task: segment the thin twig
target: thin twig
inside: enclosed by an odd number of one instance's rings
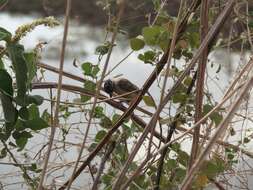
[[[79,161],[80,161],[83,151],[85,147],[86,140],[88,136],[89,131],[91,124],[92,118],[93,120],[93,115],[95,110],[98,98],[102,84],[103,80],[104,80],[107,69],[114,45],[115,40],[118,33],[119,23],[120,25],[120,20],[123,14],[125,6],[125,1],[123,0],[119,2],[119,12],[117,16],[116,26],[115,26],[110,45],[105,63],[103,69],[101,76],[101,78],[98,82],[96,90],[96,95],[95,95],[93,104],[91,110],[90,115],[85,133],[81,148],[77,159],[74,167],[73,172],[70,178],[68,183],[67,188],[69,190],[73,181],[75,178],[75,173],[77,169]]]
[[[253,83],[253,77],[251,77],[248,81],[244,88],[241,92],[234,104],[231,107],[228,112],[226,116],[223,120],[219,125],[215,133],[205,148],[201,153],[200,155],[189,171],[189,172],[184,179],[184,180],[182,183],[182,190],[187,190],[197,172],[204,161],[206,157],[210,152],[212,147],[217,140],[220,136],[225,131],[227,127],[223,127],[226,126],[231,120],[233,115],[238,108],[240,106],[244,96],[245,96],[250,89]]]
[[[24,164],[20,164],[19,162],[8,147],[6,143],[2,140],[1,139],[2,144],[3,144],[5,149],[9,154],[12,159],[15,163],[15,166],[19,167],[23,173],[24,180],[25,180],[27,185],[31,187],[34,190],[35,190],[37,185],[35,180],[34,180],[30,177]]]
[[[61,95],[62,86],[63,68],[64,63],[65,49],[66,47],[68,30],[70,13],[71,7],[71,0],[67,0],[65,16],[64,31],[62,44],[61,51],[60,63],[59,72],[58,84],[57,95],[57,101],[55,107],[53,126],[51,126],[51,130],[49,142],[48,149],[45,160],[42,172],[41,173],[40,184],[39,182],[38,190],[42,190],[43,188],[43,184],[50,156],[54,138],[56,127],[57,126],[59,122],[58,118],[60,101]]]
[[[157,110],[160,110],[162,105],[162,101],[163,101],[167,84],[167,83],[169,72],[171,61],[175,48],[178,32],[178,28],[180,23],[181,15],[182,15],[183,7],[184,0],[181,0],[180,2],[180,6],[178,12],[177,20],[173,33],[172,40],[169,53],[168,60],[166,64],[165,74],[161,92],[160,101]],[[163,161],[166,154],[166,149],[161,157],[158,167],[156,179],[156,183],[154,189],[155,190],[159,190],[160,179],[162,171],[163,165]],[[155,121],[153,125],[152,131],[156,130],[155,129],[156,123],[159,118],[159,114],[158,113],[157,118],[154,118]],[[168,133],[167,139],[171,138],[172,134],[170,134]],[[176,125],[176,123],[174,123],[174,128]]]
[[[208,54],[209,52],[209,47],[206,47],[199,61],[197,73],[196,95],[195,114],[195,122],[199,122],[198,121],[202,116],[202,109],[204,93],[204,86],[205,72]],[[201,41],[203,41],[205,37],[208,32],[208,18],[209,8],[208,3],[209,5],[209,0],[203,0],[201,4],[200,31]],[[189,166],[188,168],[190,168],[198,153],[199,145],[199,137],[201,124],[194,130],[194,132],[192,144],[192,148],[190,157]]]
[[[218,182],[214,179],[208,179],[213,183],[214,183],[215,186],[220,190],[225,190],[225,188]]]
[[[109,146],[108,149],[107,149],[105,154],[101,161],[101,163],[97,173],[97,175],[93,184],[92,189],[93,190],[97,190],[98,188],[98,186],[100,182],[100,178],[104,169],[106,161],[108,160],[110,155],[113,151],[115,147],[116,143],[114,140]]]
[[[83,83],[87,81],[87,80],[81,77],[77,76],[65,71],[62,72],[63,76],[64,76],[69,78]],[[38,66],[44,69],[51,71],[55,73],[59,73],[60,72],[58,68],[51,66],[41,62],[38,62],[37,65]]]
[[[250,46],[252,52],[253,50],[253,44],[252,40],[251,33],[249,26],[249,2],[247,1],[245,1],[246,5],[246,21],[247,33],[248,39]]]
[[[178,128],[179,128],[177,124],[178,124],[178,120],[181,116],[184,107],[187,102],[187,100],[185,103],[181,103],[178,109],[177,108],[177,113],[174,118],[174,119],[169,126],[169,130],[167,136],[167,138],[165,144],[171,141],[171,139],[177,127]],[[165,148],[161,153],[161,155],[158,162],[158,166],[156,180],[157,184],[155,188],[159,188],[160,179],[162,175],[163,167],[164,160],[168,150],[168,148]],[[186,94],[188,96],[190,95],[194,86],[196,79],[197,75],[196,71],[195,73],[191,82],[191,83],[188,88]]]
[[[104,76],[108,76],[109,75],[122,63],[132,54],[133,54],[134,51],[131,51],[121,60],[111,69],[110,68],[110,72],[109,70],[108,73]]]
[[[227,126],[227,125],[231,120],[233,115],[238,108],[240,106],[244,96],[247,94],[251,87],[253,82],[253,77],[251,77],[248,81],[245,86],[242,90],[234,104],[231,106],[226,116],[223,120],[219,125],[215,133],[209,142],[196,161],[193,165],[189,172],[182,183],[182,189],[185,190],[188,188],[191,183],[193,179],[193,178],[203,162],[205,158],[210,152],[212,147],[217,140],[220,136],[226,129],[227,128],[223,126]]]

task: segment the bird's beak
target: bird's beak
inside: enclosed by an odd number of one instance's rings
[[[112,93],[108,94],[110,95],[110,98],[112,98]]]

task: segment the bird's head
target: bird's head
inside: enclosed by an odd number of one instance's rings
[[[104,84],[104,88],[105,92],[109,94],[110,96],[111,97],[112,97],[113,91],[114,87],[113,89],[113,84],[112,80],[108,79],[109,80],[106,80]]]

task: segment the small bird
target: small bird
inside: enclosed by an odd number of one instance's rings
[[[120,78],[116,79],[112,79],[114,80],[109,79],[105,81],[104,85],[104,89],[106,93],[108,93],[112,98],[113,93],[116,93],[118,95],[122,95],[126,94],[126,95],[122,97],[125,98],[129,100],[131,100],[133,99],[138,95],[139,89],[135,84],[131,83],[128,79],[123,78]],[[132,92],[134,93],[131,93]]]

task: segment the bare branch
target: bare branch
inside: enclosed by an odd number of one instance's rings
[[[43,189],[43,185],[44,179],[46,172],[53,144],[54,137],[56,128],[58,124],[59,120],[58,121],[59,108],[61,96],[62,84],[63,70],[65,53],[65,49],[66,47],[68,30],[70,13],[71,7],[71,0],[67,0],[65,16],[64,31],[62,44],[61,51],[60,63],[59,74],[58,82],[57,95],[57,101],[55,107],[53,126],[51,126],[51,130],[49,142],[48,149],[45,160],[43,168],[41,175],[40,182],[38,188],[38,190],[42,190]]]

